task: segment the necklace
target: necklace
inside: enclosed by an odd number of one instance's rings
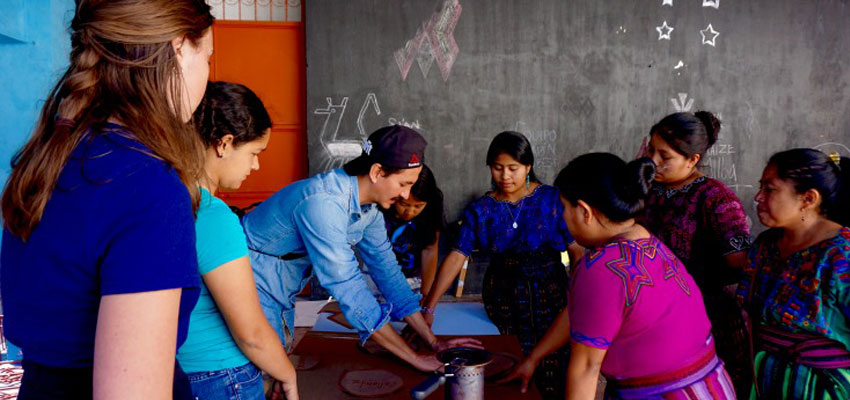
[[[519,206],[518,213],[514,216],[508,205],[504,203],[503,204],[508,211],[510,216],[513,221],[512,225],[513,229],[517,229],[518,227],[517,220],[520,215],[522,208],[524,204],[524,199],[526,198],[524,198],[520,201]]]

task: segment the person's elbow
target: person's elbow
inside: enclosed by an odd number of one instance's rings
[[[246,352],[262,350],[265,346],[264,339],[268,337],[268,335],[264,335],[266,328],[262,323],[258,323],[254,324],[244,324],[247,326],[239,326],[231,330],[234,340],[239,348]]]

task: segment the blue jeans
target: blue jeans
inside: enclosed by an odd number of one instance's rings
[[[262,373],[251,362],[242,366],[215,371],[188,373],[189,380],[195,400],[240,400],[244,399],[259,400],[265,400]]]

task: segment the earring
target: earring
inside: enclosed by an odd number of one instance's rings
[[[800,210],[803,212],[801,217],[801,221],[805,221],[806,219],[806,212],[804,210]]]
[[[530,185],[530,173],[526,175],[526,181],[525,185],[527,190],[529,189]]]

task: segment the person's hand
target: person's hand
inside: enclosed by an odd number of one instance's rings
[[[425,321],[429,327],[432,327],[434,322],[434,314],[430,312],[425,312],[427,313],[422,313],[423,317]]]
[[[458,347],[465,347],[479,349],[484,349],[482,342],[476,339],[470,338],[455,338],[447,340],[437,339],[431,346],[434,351],[439,352],[448,349]]]
[[[424,372],[432,372],[441,369],[444,364],[437,359],[435,354],[418,354],[411,364],[416,368]]]
[[[272,391],[269,400],[299,400],[297,386],[295,382],[291,383],[287,383],[280,381],[275,381],[273,385]]]
[[[525,393],[527,390],[529,382],[537,367],[537,363],[525,357],[520,363],[511,369],[507,376],[506,376],[495,383],[502,384],[517,379],[521,379],[521,392]]]

